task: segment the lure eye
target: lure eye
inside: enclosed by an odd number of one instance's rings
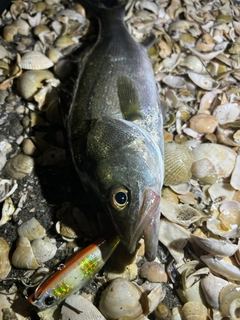
[[[126,207],[129,202],[128,195],[128,190],[124,187],[123,187],[118,186],[111,189],[110,200],[112,206],[116,209],[120,211],[121,210],[122,210]]]
[[[48,306],[52,305],[55,301],[55,297],[54,296],[50,296],[46,298],[45,301],[44,301],[47,306]]]

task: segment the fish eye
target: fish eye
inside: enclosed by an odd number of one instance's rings
[[[124,187],[118,186],[111,189],[110,200],[111,204],[115,209],[119,210],[119,211],[124,209],[127,205],[129,203],[128,194],[128,190]]]
[[[55,300],[55,297],[53,296],[50,296],[46,297],[46,299],[44,301],[47,306],[49,306],[53,304]]]

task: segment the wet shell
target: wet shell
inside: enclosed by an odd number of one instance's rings
[[[231,320],[237,320],[239,319],[240,299],[240,286],[238,285],[230,284],[226,286],[220,291],[219,299],[220,307],[221,313],[222,311],[223,316],[229,316]]]
[[[31,244],[33,253],[36,259],[36,261],[40,264],[44,263],[49,260],[53,258],[55,256],[57,249],[56,245],[51,242],[48,238],[44,238],[46,239],[38,239],[34,240]]]
[[[46,231],[38,221],[37,221],[34,217],[29,220],[21,224],[21,225],[18,229],[18,233],[19,237],[25,237],[29,240],[31,241],[36,239],[40,239],[46,236]]]
[[[4,238],[0,237],[0,280],[1,280],[7,277],[11,269],[11,265],[9,259],[9,255],[10,247],[9,245]]]
[[[207,309],[202,303],[195,301],[192,301],[185,303],[182,309],[182,320],[205,320],[209,319],[207,311]]]
[[[16,249],[13,254],[12,259],[12,264],[16,267],[22,269],[36,269],[40,266],[37,262],[33,253],[30,242],[26,237],[20,237],[17,242],[17,246]]]
[[[23,55],[22,57],[21,64],[23,69],[32,70],[41,70],[50,68],[53,66],[53,62],[47,57],[43,54],[39,52],[35,51],[31,51],[33,52],[28,52]]]
[[[93,304],[86,299],[80,295],[72,295],[65,300],[65,304],[62,306],[61,313],[61,319],[64,320],[88,320],[92,319],[97,320],[106,320],[106,319],[98,310]]]
[[[185,146],[172,142],[170,143],[165,143],[165,172],[164,185],[177,185],[182,183],[187,182],[191,179],[191,168],[193,159],[191,150],[190,150]]]
[[[129,316],[135,318],[139,316],[143,313],[143,308],[139,300],[142,294],[139,288],[133,283],[128,281],[121,278],[114,279],[102,293],[100,300],[99,308],[103,315],[108,319],[117,319],[123,316]]]
[[[31,173],[33,169],[34,165],[34,161],[32,157],[26,155],[20,154],[19,154],[8,160],[6,165],[5,168],[5,172],[11,177],[16,180],[24,178],[26,175]]]
[[[193,151],[193,160],[192,171],[193,175],[197,178],[203,178],[212,174],[217,173],[219,178],[224,178],[229,177],[233,170],[235,163],[236,156],[236,152],[226,146],[213,143],[204,143],[196,147]]]

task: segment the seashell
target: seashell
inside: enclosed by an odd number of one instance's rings
[[[60,59],[64,56],[63,55],[58,49],[54,48],[50,48],[47,52],[47,55],[48,57],[54,64],[58,62],[59,60]]]
[[[46,231],[38,221],[33,217],[34,218],[32,218],[21,224],[17,231],[18,231],[19,238],[20,237],[25,237],[29,240],[31,241],[36,239],[40,239],[46,236]]]
[[[207,320],[209,319],[207,309],[202,303],[195,301],[190,301],[186,303],[185,303],[182,308],[182,320]]]
[[[66,48],[75,44],[74,40],[68,35],[61,35],[56,39],[54,44],[57,48],[62,49]]]
[[[17,189],[18,185],[16,181],[9,180],[5,179],[0,179],[0,202],[4,201],[6,198],[13,194],[16,189]]]
[[[226,183],[214,183],[209,187],[208,192],[210,196],[213,201],[219,198],[226,199],[227,199],[231,200],[234,195],[235,191],[231,186],[230,184]]]
[[[191,177],[191,168],[193,159],[191,150],[190,150],[185,146],[173,142],[169,143],[165,143],[165,172],[164,185],[177,185],[189,181]]]
[[[210,254],[208,255],[204,255],[200,257],[203,262],[212,270],[216,273],[226,278],[231,280],[240,281],[240,269],[232,264],[231,264],[227,262],[222,259],[221,260],[217,258]]]
[[[3,36],[4,40],[6,40],[8,42],[13,42],[14,40],[14,36],[18,34],[19,27],[16,23],[12,23],[7,25],[3,28]]]
[[[138,267],[136,263],[132,263],[123,268],[124,269],[123,272],[114,272],[115,269],[114,268],[112,272],[111,269],[109,271],[105,271],[104,274],[104,275],[108,281],[110,281],[112,280],[120,277],[126,280],[130,281],[136,279],[138,275]]]
[[[238,104],[236,103],[224,103],[226,104],[221,104],[216,107],[213,112],[213,116],[217,119],[219,124],[222,125],[229,122],[234,122],[238,117],[240,112],[240,108]]]
[[[0,237],[0,280],[5,279],[8,275],[11,270],[11,265],[9,259],[9,255],[10,247],[9,245],[4,238]]]
[[[238,229],[238,225],[236,224],[231,225],[227,228],[226,226],[222,224],[222,222],[216,219],[212,218],[211,218],[207,220],[206,225],[207,229],[211,231],[213,234],[218,235],[224,238],[239,237],[240,235],[240,233]]]
[[[193,48],[190,47],[192,46],[188,46],[188,49],[194,54],[202,60],[206,61],[207,60],[211,60],[218,56],[220,54],[225,50],[225,45],[224,47],[217,51],[213,51],[209,53],[202,53],[198,51]]]
[[[221,311],[223,316],[229,316],[231,320],[238,320],[239,318],[240,298],[240,289],[239,285],[231,284],[230,284],[226,286],[220,291],[219,298],[220,309]]]
[[[32,70],[39,70],[51,68],[53,66],[53,62],[50,59],[40,52],[34,51],[33,51],[25,53],[22,57],[21,64],[23,69]]]
[[[51,259],[54,257],[57,251],[57,249],[56,245],[51,242],[49,238],[45,237],[47,238],[41,239],[37,239],[33,240],[31,244],[33,253],[38,264],[42,264]]]
[[[210,272],[207,276],[201,279],[201,287],[207,300],[207,301],[210,305],[212,307],[215,309],[219,309],[219,294],[222,288],[226,286],[229,282],[221,278],[215,276],[211,273]]]
[[[180,63],[180,65],[187,67],[190,70],[197,73],[201,73],[205,71],[205,68],[202,63],[200,59],[197,57],[193,55],[187,55]]]
[[[193,156],[192,173],[197,179],[212,175],[212,174],[217,173],[219,178],[224,178],[229,177],[233,170],[235,164],[236,154],[233,150],[226,146],[213,143],[205,143],[197,146],[193,151]]]
[[[19,319],[14,311],[10,308],[3,308],[1,309],[2,313],[2,320],[17,320]]]
[[[33,253],[30,242],[26,237],[19,237],[17,244],[16,250],[14,252],[12,256],[12,264],[16,267],[22,269],[36,269],[40,267],[40,266],[37,262]]]
[[[186,204],[175,204],[164,198],[162,198],[160,204],[160,210],[163,215],[169,220],[182,226],[187,227],[194,223],[203,217],[203,214],[197,210],[190,206]]]
[[[26,155],[20,154],[19,154],[8,160],[5,166],[5,171],[8,175],[14,179],[18,180],[19,179],[23,179],[24,177],[32,172],[34,165],[34,161],[32,157]]]
[[[184,182],[186,183],[182,183],[177,185],[171,185],[170,188],[179,195],[184,195],[188,193],[190,189],[191,186],[189,182]]]
[[[182,307],[180,306],[176,307],[173,307],[172,312],[172,316],[171,320],[182,320]]]
[[[190,119],[189,124],[190,128],[199,133],[203,133],[204,134],[209,133],[213,133],[215,130],[218,124],[218,123],[217,119],[213,116],[208,114],[197,114]]]
[[[240,244],[236,245],[230,242],[232,241],[226,240],[220,240],[212,238],[206,238],[198,236],[192,234],[191,236],[191,240],[193,240],[196,244],[209,253],[210,253],[217,257],[222,257],[231,256],[235,254],[235,252],[239,249],[239,245]]]
[[[5,152],[4,154],[1,150],[0,153],[0,173],[1,171],[5,165],[7,160],[6,161],[6,157]]]
[[[204,76],[204,75],[189,71],[188,74],[189,78],[199,87],[205,90],[209,90],[208,91],[218,88],[219,84],[219,82],[214,80],[214,79]]]
[[[43,86],[43,82],[49,79],[53,79],[54,77],[53,73],[47,70],[41,70],[35,71],[37,70],[30,70],[32,71],[27,71],[22,74],[23,75],[19,77],[18,82],[18,90],[22,97],[28,101],[32,101],[34,96],[37,92]]]
[[[148,281],[155,282],[167,282],[168,280],[168,276],[165,269],[165,265],[163,264],[161,264],[155,261],[150,262],[146,261],[145,261],[141,267],[140,270],[140,276],[147,279]]]
[[[240,158],[239,154],[236,158],[236,160],[234,168],[232,172],[230,183],[231,186],[236,190],[240,190]]]
[[[146,314],[152,313],[163,299],[165,298],[166,294],[166,290],[164,286],[162,284],[158,283],[153,289],[151,289],[147,296],[147,311],[145,311],[145,315]],[[145,291],[143,295],[144,298],[144,294],[148,292],[148,290],[145,290]]]
[[[212,106],[217,99],[218,101],[217,94],[215,92],[209,91],[211,92],[206,92],[202,97],[200,101],[199,110],[209,110]]]
[[[0,226],[4,225],[6,223],[12,219],[13,214],[15,211],[15,207],[11,198],[9,197],[7,197],[4,201],[4,203],[2,209],[1,217],[0,222]]]
[[[170,320],[172,319],[171,314],[171,312],[169,308],[166,304],[162,303],[160,303],[154,311],[155,319],[156,320]]]
[[[121,278],[117,278],[110,282],[110,283],[106,289],[102,292],[99,305],[99,309],[104,316],[108,319],[117,319],[123,316],[127,316],[135,318],[139,316],[144,312],[143,307],[140,300],[142,293],[139,287],[133,283],[128,281]]]
[[[168,249],[171,254],[177,263],[181,262],[184,256],[184,248],[187,243],[190,236],[190,231],[176,224],[171,222],[164,218],[161,218],[161,226],[158,237],[159,241],[163,243]]]
[[[239,216],[240,208],[240,203],[236,201],[230,200],[226,200],[220,205],[219,209],[220,213],[218,217],[218,218],[224,226],[229,227],[232,225],[236,224],[240,225],[240,214]],[[228,255],[231,256],[231,254]]]
[[[166,75],[168,76],[165,76],[162,80],[164,83],[173,88],[178,88],[176,89],[182,88],[186,86],[186,82],[185,81],[182,77],[178,76]]]
[[[91,319],[102,320],[106,320],[106,319],[98,310],[94,305],[82,296],[80,295],[72,295],[66,299],[61,309],[61,319],[64,320],[87,320]]]

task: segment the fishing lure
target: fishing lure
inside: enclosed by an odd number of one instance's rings
[[[75,255],[63,265],[61,265],[55,273],[49,276],[42,281],[35,290],[33,294],[28,297],[28,301],[39,309],[44,310],[63,301],[64,300],[82,287],[100,270],[116,248],[120,240],[118,236],[112,236],[106,239],[101,238],[95,242],[79,252]]]

